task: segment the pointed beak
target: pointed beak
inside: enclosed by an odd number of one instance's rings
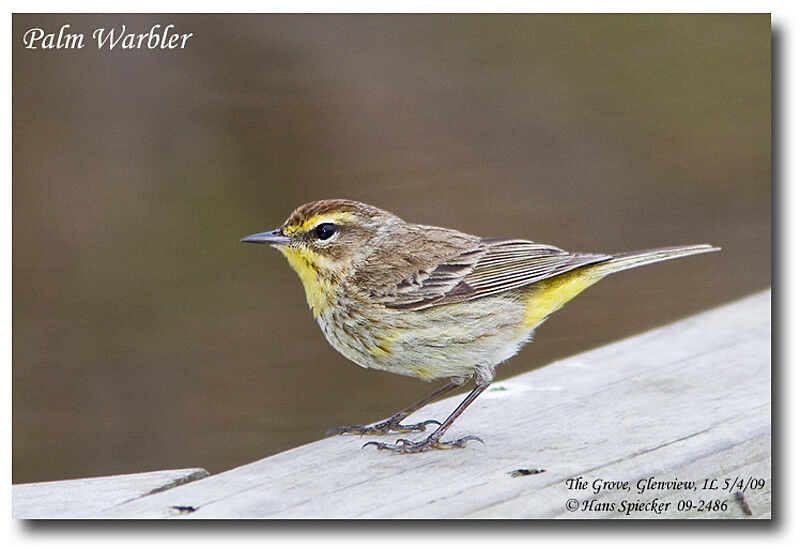
[[[264,244],[281,245],[288,244],[291,240],[290,238],[282,234],[280,228],[272,231],[253,234],[245,237],[240,240],[240,242]]]

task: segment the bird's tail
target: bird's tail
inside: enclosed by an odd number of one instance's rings
[[[613,255],[610,260],[589,266],[585,271],[586,275],[600,277],[620,271],[662,261],[697,254],[721,250],[720,248],[705,244],[678,246],[628,252]]]

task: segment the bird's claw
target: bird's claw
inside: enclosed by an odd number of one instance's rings
[[[372,425],[365,426],[363,425],[339,426],[329,429],[324,436],[328,437],[336,435],[384,435],[390,432],[409,433],[414,432],[425,431],[428,424],[434,424],[441,425],[439,421],[430,419],[419,423],[403,425],[398,421],[389,420]]]
[[[369,445],[375,445],[378,450],[389,450],[397,453],[404,454],[417,453],[427,451],[432,449],[445,450],[456,448],[463,448],[467,446],[468,441],[474,440],[483,443],[485,442],[478,437],[473,435],[469,435],[453,441],[441,441],[428,438],[419,442],[413,442],[406,439],[399,439],[393,444],[382,443],[375,441],[366,442],[362,447],[363,448]]]
[[[392,429],[392,431],[403,433],[415,432],[419,432],[426,431],[427,425],[434,424],[440,427],[441,423],[438,420],[430,419],[414,424],[406,424],[408,425],[397,424],[396,428]]]

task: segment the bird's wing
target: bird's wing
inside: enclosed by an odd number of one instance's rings
[[[570,253],[559,248],[523,240],[480,239],[479,245],[449,258],[445,261],[428,269],[417,272],[403,279],[383,301],[387,307],[397,309],[419,309],[482,297],[514,289],[561,274],[579,267],[607,260],[612,256],[600,254]]]

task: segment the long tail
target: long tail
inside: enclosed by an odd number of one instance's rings
[[[706,244],[677,246],[621,253],[613,256],[610,260],[587,267],[584,273],[593,277],[601,277],[616,272],[653,263],[691,255],[721,250],[720,248]]]

